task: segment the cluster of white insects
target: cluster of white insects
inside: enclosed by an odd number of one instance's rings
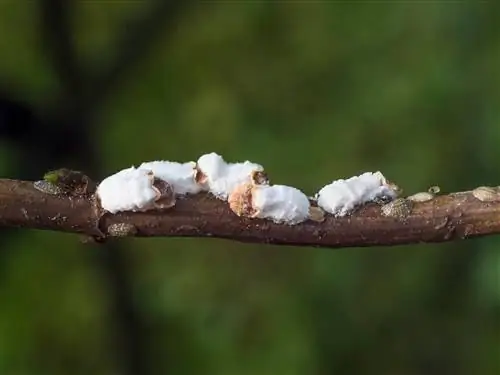
[[[82,173],[64,168],[46,173],[43,180],[34,182],[35,188],[48,194],[91,197],[95,200],[100,211],[114,214],[127,211],[138,212],[153,210],[167,210],[175,206],[177,201],[184,196],[206,192],[218,199],[227,202],[229,209],[240,217],[267,219],[279,224],[295,225],[308,220],[322,222],[327,214],[337,217],[347,216],[368,203],[376,203],[380,205],[380,215],[404,220],[410,215],[416,203],[430,201],[441,191],[438,186],[432,186],[428,191],[402,197],[402,190],[395,184],[386,179],[381,172],[368,172],[346,179],[337,179],[321,188],[313,197],[309,197],[299,189],[285,185],[272,185],[262,165],[248,161],[232,163],[226,162],[218,153],[210,153],[201,156],[198,160],[184,163],[168,161],[153,161],[143,163],[137,167],[132,166],[107,177],[97,185]],[[500,202],[500,187],[490,187],[482,186],[470,191],[473,197],[483,202]],[[124,236],[136,234],[137,230],[132,224],[119,223],[108,226],[107,231],[110,236]]]
[[[233,163],[226,162],[223,157],[215,153],[210,153],[201,156],[196,162],[180,163],[168,161],[156,161],[144,163],[137,167],[131,167],[120,171],[106,178],[97,186],[96,195],[102,208],[107,212],[114,213],[125,211],[144,211],[154,209],[165,209],[175,206],[176,200],[181,196],[203,192],[208,192],[218,199],[227,202],[230,209],[238,216],[271,220],[276,223],[295,225],[308,220],[323,221],[325,213],[338,217],[349,215],[358,208],[370,202],[386,204],[395,200],[400,193],[400,189],[385,178],[381,172],[369,172],[347,179],[336,180],[325,186],[311,199],[300,190],[292,186],[271,184],[262,165],[248,161]],[[167,184],[170,188],[157,186],[160,181]],[[383,210],[391,215],[390,206]]]
[[[84,175],[79,172],[63,169],[47,173],[43,181],[36,181],[34,187],[49,194],[62,194],[93,195],[102,211],[112,214],[127,211],[138,212],[152,210],[167,210],[175,206],[178,199],[183,196],[207,192],[216,198],[227,203],[232,212],[241,217],[267,219],[280,224],[295,225],[308,220],[323,221],[326,215],[341,217],[350,215],[356,210],[369,203],[379,203],[381,215],[400,219],[404,219],[410,215],[415,203],[432,200],[439,192],[439,187],[431,187],[428,191],[419,193],[403,198],[401,189],[395,184],[386,179],[381,172],[368,172],[346,179],[335,180],[323,187],[311,198],[295,187],[284,185],[272,185],[262,165],[248,161],[232,163],[226,162],[218,153],[210,153],[201,156],[197,161],[183,163],[168,161],[153,161],[143,163],[137,167],[132,166],[107,177],[96,186]],[[500,201],[500,188],[479,187],[471,192],[473,196],[482,201]],[[121,223],[107,230],[112,235],[126,235],[133,234],[135,229],[130,225]]]

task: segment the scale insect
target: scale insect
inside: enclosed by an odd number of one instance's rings
[[[176,198],[174,190],[171,184],[159,178],[155,177],[153,171],[144,169],[131,167],[120,171],[104,179],[99,185],[96,193],[99,204],[104,210],[113,214],[125,211],[134,211],[163,210],[175,206]]]
[[[435,194],[433,194],[429,192],[421,192],[417,193],[407,197],[406,199],[407,199],[414,202],[424,202],[429,201],[435,198]]]
[[[204,190],[208,191],[217,198],[223,200],[227,201],[231,193],[239,186],[246,183],[253,183],[261,185],[268,185],[269,181],[262,165],[248,161],[233,163],[228,163],[221,156],[213,152],[201,156],[196,163],[196,169],[195,180]]]
[[[498,187],[479,186],[473,190],[472,191],[472,195],[477,199],[483,202],[488,202],[499,201],[500,199],[500,193]]]
[[[410,215],[413,207],[413,201],[409,200],[405,198],[396,198],[396,199],[386,204],[381,207],[382,216],[393,217],[400,219],[404,219]]]
[[[368,203],[373,202],[380,204],[386,204],[401,195],[402,189],[394,183],[386,179],[382,173],[378,172],[368,172],[346,179],[338,179],[320,189],[315,196],[318,206],[326,212],[337,217],[342,217],[351,214],[360,207]]]
[[[108,226],[107,230],[109,235],[113,237],[121,237],[134,236],[138,231],[134,224],[127,223],[115,223]]]
[[[306,195],[298,189],[290,186],[280,185],[268,185],[266,176],[260,170],[255,170],[250,173],[249,182],[245,182],[237,186],[233,189],[228,198],[228,203],[231,210],[237,215],[241,217],[258,218],[271,220],[275,223],[280,224],[296,225],[308,219],[320,221],[322,219],[318,213],[313,212],[311,217],[310,202]]]
[[[34,188],[46,194],[55,195],[62,195],[66,193],[65,190],[58,186],[50,182],[43,180],[38,180],[40,181],[35,181],[33,184]]]
[[[316,222],[320,222],[318,223],[325,221],[326,217],[325,216],[325,210],[324,212],[321,208],[314,206],[310,206],[309,209],[309,220]]]
[[[435,185],[430,187],[429,187],[428,191],[430,194],[434,194],[435,195],[441,192],[441,190],[439,186]]]

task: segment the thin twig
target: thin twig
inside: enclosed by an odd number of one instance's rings
[[[203,193],[179,199],[175,207],[162,212],[152,211],[141,213],[120,213],[115,215],[107,214],[101,219],[99,229],[92,199],[68,198],[47,195],[34,189],[31,182],[3,179],[0,183],[0,226],[6,226],[78,233],[97,237],[113,224],[132,224],[138,230],[134,235],[140,237],[160,236],[171,237],[209,237],[224,238],[243,242],[335,248],[407,244],[423,242],[441,242],[475,237],[500,233],[500,202],[484,203],[473,197],[469,192],[455,193],[439,196],[428,202],[416,203],[410,215],[404,219],[382,216],[379,205],[369,204],[348,217],[338,218],[329,216],[321,223],[309,221],[295,226],[276,224],[266,220],[240,218],[229,210],[227,203]]]

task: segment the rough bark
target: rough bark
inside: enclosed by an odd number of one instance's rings
[[[309,221],[295,226],[276,224],[266,220],[241,218],[229,210],[227,203],[216,199],[204,193],[179,199],[175,207],[165,211],[152,211],[140,213],[105,214],[99,222],[92,199],[51,196],[34,189],[30,181],[0,179],[0,226],[48,230],[76,233],[97,237],[103,232],[107,235],[107,228],[113,224],[125,223],[134,225],[137,231],[134,236],[145,237],[154,236],[177,237],[207,237],[224,238],[243,242],[335,248],[407,244],[423,242],[441,242],[475,237],[500,233],[500,202],[483,202],[473,197],[470,191],[439,196],[428,202],[416,203],[410,215],[404,219],[381,216],[380,206],[373,204],[365,206],[348,217],[336,218],[329,216],[321,223]]]

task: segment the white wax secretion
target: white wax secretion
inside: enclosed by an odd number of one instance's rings
[[[172,187],[176,195],[195,194],[203,190],[202,186],[195,181],[196,163],[192,162],[181,163],[168,161],[153,161],[142,163],[139,168],[153,171],[155,177],[163,180],[169,183]]]
[[[120,171],[104,179],[99,185],[96,193],[103,209],[113,214],[122,211],[142,211],[154,208],[166,208],[170,201],[160,203],[159,198],[172,197],[172,205],[175,204],[175,196],[207,191],[219,199],[228,201],[228,196],[232,197],[229,204],[234,212],[241,216],[254,217],[269,219],[276,223],[297,224],[309,219],[311,210],[309,198],[297,188],[283,185],[271,185],[256,172],[265,172],[262,165],[248,161],[233,163],[226,162],[222,156],[214,152],[202,156],[195,162],[182,163],[167,161],[152,161],[142,163],[139,168],[131,167]],[[323,187],[315,196],[319,208],[330,214],[337,216],[346,216],[358,207],[369,202],[381,200],[388,201],[396,198],[398,194],[397,187],[390,184],[380,172],[367,172],[358,176],[337,180]],[[168,194],[158,189],[160,180],[165,181]]]
[[[252,190],[252,204],[257,213],[254,217],[269,219],[276,223],[284,223],[290,225],[294,225],[302,222],[308,219],[310,204],[308,197],[301,191],[293,187],[281,185],[255,185]]]
[[[357,207],[370,202],[380,199],[393,199],[397,197],[397,192],[387,184],[385,177],[379,172],[366,172],[359,176],[355,176],[348,179],[339,179],[323,187],[316,195],[318,206],[327,212],[338,217],[344,216],[349,214]]]
[[[205,183],[206,189],[216,197],[223,200],[227,200],[229,195],[238,185],[251,182],[252,171],[262,171],[265,169],[261,165],[248,161],[237,163],[228,163],[219,155],[215,153],[210,153],[200,157],[197,162],[198,169],[202,172],[206,179]]]
[[[158,191],[153,186],[152,172],[149,170],[131,167],[120,171],[108,177],[101,182],[97,188],[96,193],[100,200],[100,203],[103,209],[113,214],[123,211],[143,211],[152,207],[158,195]]]

